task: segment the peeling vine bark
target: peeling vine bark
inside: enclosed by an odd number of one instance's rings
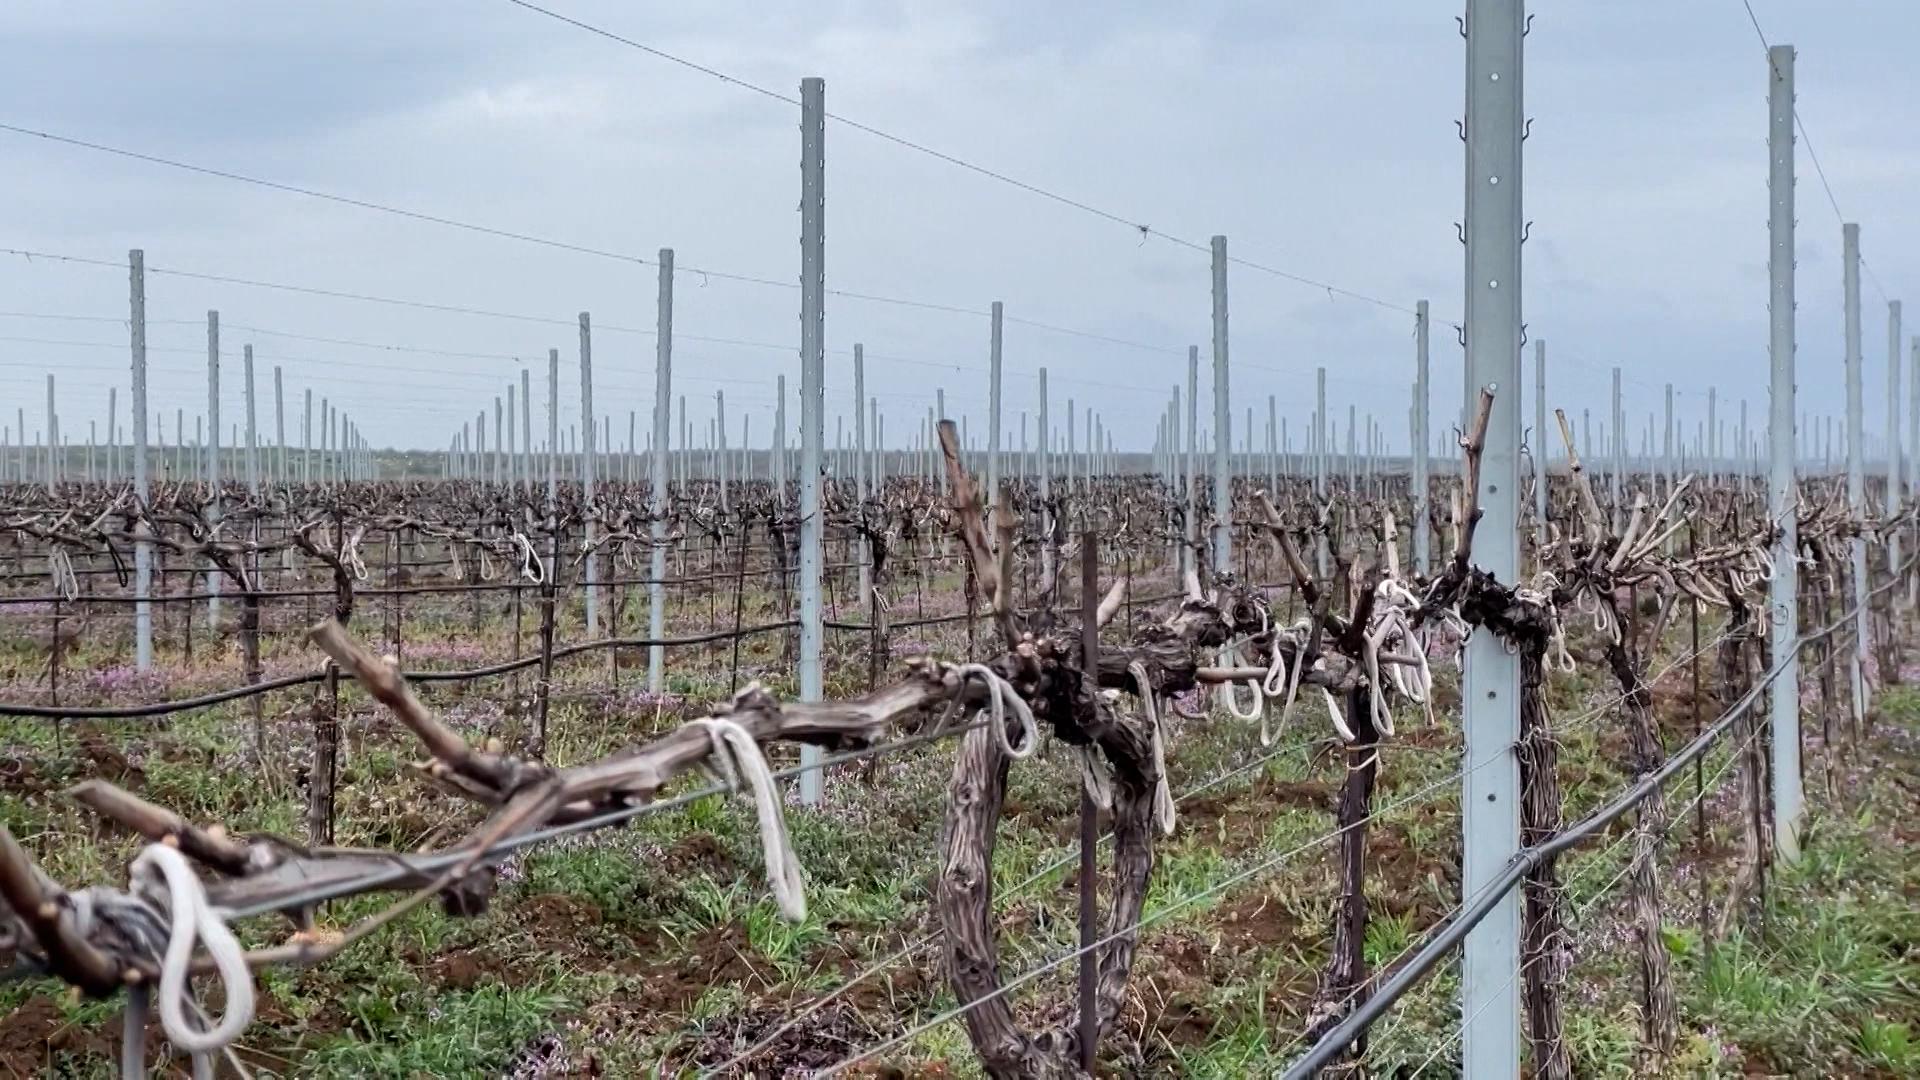
[[[1758,745],[1755,717],[1750,709],[1735,721],[1730,733],[1738,760],[1740,780],[1741,856],[1716,927],[1716,937],[1726,938],[1738,913],[1762,891],[1765,839],[1760,826],[1762,774],[1754,757]],[[1730,701],[1736,699],[1751,687],[1751,670],[1746,656],[1752,640],[1752,613],[1744,603],[1736,600],[1730,611],[1726,639],[1719,649],[1720,682]]]
[[[1345,771],[1337,811],[1341,892],[1334,909],[1332,947],[1306,1037],[1315,1041],[1366,1001],[1368,974],[1364,951],[1368,914],[1365,886],[1369,818],[1379,770],[1379,732],[1373,721],[1367,688],[1357,685],[1346,693],[1345,708],[1356,740],[1345,748]],[[1348,1048],[1355,1064],[1367,1051],[1364,1031]]]
[[[1564,1035],[1560,991],[1571,963],[1566,943],[1564,904],[1556,859],[1544,859],[1525,876],[1521,958],[1524,1001],[1535,1076],[1543,1080],[1570,1080],[1574,1072]],[[1562,826],[1562,796],[1556,773],[1558,745],[1551,730],[1544,699],[1543,649],[1521,648],[1520,738],[1516,747],[1521,787],[1521,842],[1524,848],[1542,844],[1558,834]]]
[[[1665,1058],[1673,1052],[1677,1029],[1677,1012],[1671,978],[1671,959],[1662,932],[1662,912],[1657,856],[1658,841],[1667,828],[1668,815],[1663,790],[1657,787],[1634,807],[1634,830],[1628,888],[1637,956],[1643,1039],[1655,1058]],[[1607,663],[1621,691],[1628,736],[1628,774],[1636,781],[1660,767],[1666,758],[1656,731],[1651,693],[1643,678],[1643,663],[1633,645],[1637,631],[1637,612],[1622,612],[1616,602],[1613,613],[1620,630],[1606,652]]]
[[[1021,1030],[1000,981],[997,937],[992,918],[992,862],[996,832],[1004,802],[1009,761],[991,730],[970,731],[957,757],[952,780],[936,903],[945,931],[945,950],[950,978],[958,1001],[980,1003],[963,1014],[971,1041],[987,1075],[997,1078],[1047,1078],[1080,1076],[1078,1010],[1036,1035]],[[1106,714],[1096,743],[1114,764],[1114,798],[1111,818],[1115,841],[1110,902],[1101,935],[1103,939],[1139,922],[1153,861],[1151,806],[1157,775],[1144,719]],[[1096,1027],[1104,1037],[1124,1006],[1124,993],[1137,945],[1138,933],[1129,931],[1097,948]]]

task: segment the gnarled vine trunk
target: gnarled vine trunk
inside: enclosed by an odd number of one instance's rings
[[[1533,867],[1525,876],[1521,959],[1527,1027],[1536,1075],[1541,1080],[1568,1080],[1574,1075],[1564,1034],[1560,991],[1569,965],[1561,887],[1556,859],[1548,858]],[[1544,667],[1540,650],[1521,648],[1520,736],[1516,749],[1521,789],[1521,842],[1524,848],[1544,843],[1559,833],[1562,823],[1562,797],[1557,777],[1557,743],[1551,730],[1544,699]]]
[[[1341,894],[1334,908],[1332,947],[1308,1030],[1308,1040],[1317,1040],[1366,1001],[1368,973],[1364,950],[1368,914],[1365,886],[1368,827],[1379,769],[1379,732],[1373,720],[1369,691],[1361,684],[1346,693],[1345,710],[1356,739],[1345,748],[1345,773],[1337,809]],[[1363,1031],[1348,1048],[1354,1060],[1365,1056],[1367,1034]]]
[[[1628,888],[1637,956],[1642,1008],[1642,1035],[1648,1049],[1655,1057],[1664,1059],[1673,1052],[1677,1030],[1677,1014],[1671,977],[1671,959],[1663,936],[1657,847],[1667,828],[1668,815],[1662,790],[1657,787],[1634,807],[1634,830]],[[1628,774],[1636,781],[1659,768],[1665,758],[1656,730],[1651,693],[1642,676],[1642,663],[1632,645],[1636,631],[1632,615],[1622,613],[1615,607],[1618,635],[1607,650],[1607,662],[1620,688],[1628,735]]]
[[[1017,1024],[1009,998],[1001,993],[997,937],[992,918],[992,860],[1010,762],[993,731],[980,727],[964,737],[951,781],[936,904],[945,932],[945,953],[951,985],[960,1004],[979,1002],[962,1016],[984,1072],[998,1080],[1044,1080],[1081,1075],[1078,1010],[1050,1029],[1031,1036]],[[1100,938],[1113,938],[1093,951],[1097,960],[1096,1029],[1103,1036],[1119,1014],[1139,937],[1134,927],[1142,915],[1153,858],[1152,819],[1153,792],[1160,778],[1153,762],[1151,734],[1144,718],[1116,716],[1099,703],[1092,683],[1062,664],[1047,674],[1001,672],[1024,691],[1038,681],[1078,688],[1050,694],[1094,740],[1114,769],[1112,824],[1115,840],[1111,901]]]

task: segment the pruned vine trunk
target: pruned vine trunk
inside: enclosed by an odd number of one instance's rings
[[[1628,890],[1637,956],[1642,1016],[1642,1034],[1647,1050],[1658,1060],[1671,1055],[1677,1032],[1677,1014],[1671,977],[1671,959],[1663,934],[1657,846],[1668,825],[1663,791],[1658,787],[1635,805],[1631,862]],[[1652,697],[1642,675],[1642,663],[1632,647],[1636,629],[1632,615],[1615,611],[1620,633],[1607,650],[1607,662],[1621,690],[1629,744],[1628,773],[1636,782],[1659,767],[1664,760],[1655,725]]]
[[[991,729],[979,728],[966,735],[951,779],[936,904],[945,934],[945,955],[951,985],[959,1003],[979,1003],[962,1015],[985,1074],[998,1080],[1037,1080],[1081,1076],[1078,1009],[1050,1029],[1030,1035],[1019,1026],[1000,979],[997,937],[992,918],[992,872],[995,837],[1005,798],[1010,762]],[[1153,858],[1151,818],[1154,788],[1158,781],[1145,719],[1113,716],[1099,703],[1093,685],[1072,668],[1061,668],[1058,679],[1074,687],[1065,702],[1078,723],[1095,718],[1096,743],[1114,768],[1112,823],[1115,841],[1110,904],[1097,949],[1096,1031],[1104,1036],[1121,1011],[1137,940]],[[1025,692],[1034,682],[1031,674],[1012,679]]]
[[[308,779],[308,795],[305,825],[309,844],[317,847],[333,842],[339,738],[337,707],[338,669],[329,668],[323,690],[325,702],[317,696],[309,712],[313,738],[313,750]]]
[[[1716,927],[1716,937],[1726,938],[1738,913],[1760,894],[1766,844],[1761,828],[1762,772],[1754,756],[1758,752],[1757,722],[1751,709],[1738,716],[1731,730],[1740,783],[1741,854]],[[1745,604],[1736,599],[1730,609],[1726,638],[1719,651],[1720,679],[1728,700],[1737,700],[1751,686],[1751,672],[1746,656],[1751,640],[1751,614]]]
[[[1536,1077],[1542,1080],[1568,1080],[1574,1075],[1564,1033],[1560,991],[1569,966],[1564,909],[1556,859],[1548,858],[1533,867],[1525,877],[1521,959],[1527,1027]],[[1521,649],[1520,734],[1516,750],[1521,788],[1521,843],[1530,848],[1552,839],[1562,827],[1562,796],[1556,773],[1558,746],[1551,729],[1544,699],[1544,667],[1540,651]]]
[[[241,625],[243,676],[248,685],[257,685],[262,677],[260,642],[260,598],[257,590],[248,583],[242,596]],[[267,745],[262,697],[257,693],[248,698],[247,707],[254,738],[256,758],[264,765]]]
[[[1364,950],[1368,914],[1365,886],[1368,833],[1367,824],[1372,812],[1372,799],[1379,771],[1379,732],[1373,721],[1370,696],[1364,685],[1357,685],[1346,693],[1345,709],[1356,740],[1345,747],[1345,773],[1338,804],[1340,895],[1334,906],[1331,949],[1308,1031],[1310,1039],[1318,1039],[1366,1001],[1368,974]],[[1350,1059],[1347,1068],[1356,1068],[1366,1049],[1365,1031],[1349,1046]]]

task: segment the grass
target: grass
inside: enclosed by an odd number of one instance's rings
[[[785,1018],[875,960],[928,933],[951,750],[937,747],[886,758],[873,785],[842,773],[821,809],[787,808],[789,832],[808,879],[808,918],[784,923],[766,892],[758,828],[747,800],[715,795],[598,835],[539,848],[514,862],[488,915],[464,921],[424,908],[316,970],[268,972],[261,981],[273,1010],[245,1038],[275,1075],[495,1075],[555,1046],[612,1074],[636,1075],[758,1038],[757,1017]],[[1867,767],[1834,807],[1819,794],[1805,859],[1772,875],[1764,914],[1709,948],[1690,910],[1691,822],[1677,825],[1662,851],[1682,1034],[1663,1076],[1735,1076],[1750,1068],[1790,1075],[1917,1075],[1920,860],[1908,820],[1920,779],[1920,693],[1894,689],[1876,703],[1882,737],[1850,754]],[[1269,795],[1304,780],[1338,784],[1343,765],[1294,749],[1182,806],[1178,832],[1159,841],[1140,961],[1106,1059],[1115,1072],[1204,1077],[1267,1075],[1297,1057],[1337,895],[1329,805]],[[0,801],[0,819],[63,881],[119,881],[133,846],[59,798],[60,787],[98,771],[81,737],[116,747],[142,770],[141,794],[196,818],[297,835],[302,798],[295,778],[246,769],[252,733],[242,708],[223,707],[177,717],[168,726],[12,724],[6,738],[30,759],[46,790]],[[1364,955],[1376,967],[1406,953],[1458,898],[1457,730],[1408,715],[1383,759],[1375,810],[1420,794],[1372,824],[1376,858],[1390,838],[1435,872],[1416,881],[1373,875]],[[1013,886],[1074,847],[1079,787],[1065,760],[1041,758],[1014,766],[994,862],[1003,980],[1069,952],[1077,939],[1072,863],[1013,897]],[[1580,1076],[1646,1076],[1633,1015],[1633,947],[1621,936],[1613,880],[1627,850],[1598,844],[1562,862],[1571,904],[1595,903],[1573,932],[1578,946],[1567,994],[1566,1036]],[[341,842],[413,844],[433,828],[470,828],[475,812],[410,775],[416,751],[350,688],[343,690],[354,750],[343,767]],[[915,955],[799,1029],[761,1065],[875,1043],[951,1006],[935,948]],[[1379,1075],[1452,1076],[1458,1071],[1458,971],[1447,961],[1372,1030],[1367,1063]],[[550,751],[557,762],[588,761],[679,722],[674,713],[621,712],[606,695],[606,666],[580,662],[559,670]],[[1188,725],[1170,751],[1176,794],[1263,754],[1248,726],[1218,719]],[[1571,731],[1561,746],[1571,820],[1623,783],[1617,732],[1604,719]],[[885,1057],[910,1073],[978,1076],[963,1026],[949,1023],[916,1036]],[[486,695],[434,688],[426,699],[463,730],[511,737],[522,723]],[[93,1031],[115,1013],[115,1002],[71,1002],[46,981],[0,986],[0,1018],[33,997],[56,1001],[62,1021]],[[671,690],[697,703],[727,696],[726,657],[676,664]],[[1015,997],[1022,1023],[1036,1031],[1070,995],[1071,963]],[[1572,716],[1609,694],[1610,681],[1586,670],[1550,684],[1555,716]],[[472,635],[503,655],[497,619],[472,632],[463,605],[442,622],[409,607],[410,632]],[[77,1044],[53,1059],[61,1075],[109,1075],[107,1055]],[[830,681],[836,693],[864,689],[865,656],[850,648]],[[780,664],[777,637],[743,647],[743,670]],[[1731,848],[1733,813],[1710,797],[1711,845]],[[371,897],[333,905],[320,915],[332,927],[378,909]],[[702,978],[681,998],[667,994],[668,974],[691,964]],[[305,745],[301,718],[269,716],[286,743]],[[964,654],[963,627],[928,640],[940,655]],[[1325,718],[1300,709],[1287,741],[1322,730]],[[246,928],[249,942],[283,940],[286,926],[263,921]],[[1668,795],[1675,812],[1693,792],[1684,777]],[[455,973],[450,957],[484,961],[479,972]],[[1728,866],[1698,867],[1719,884]]]
[[[348,1033],[317,1048],[302,1065],[316,1075],[401,1077],[467,1075],[507,1071],[535,1038],[549,1028],[552,1017],[576,1003],[556,986],[515,988],[485,987],[466,992],[432,994],[430,1000],[406,995],[388,997],[379,992],[352,994],[347,1005],[357,1023]]]

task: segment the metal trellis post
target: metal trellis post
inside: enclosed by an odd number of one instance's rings
[[[1799,827],[1805,816],[1801,802],[1799,667],[1799,493],[1793,465],[1793,370],[1797,345],[1793,320],[1793,45],[1779,44],[1766,51],[1766,110],[1768,114],[1766,185],[1766,306],[1768,310],[1768,357],[1772,371],[1766,440],[1770,454],[1766,476],[1766,512],[1781,530],[1774,542],[1774,574],[1768,583],[1773,666],[1781,670],[1768,690],[1772,712],[1772,777],[1774,781],[1774,841],[1785,860],[1799,856]],[[1747,454],[1747,402],[1740,402],[1740,455]],[[1741,486],[1745,486],[1747,463],[1740,461]]]
[[[130,302],[132,467],[135,498],[143,508],[148,500],[147,355],[143,249],[134,249],[129,252]],[[152,616],[150,600],[152,564],[152,546],[149,539],[149,527],[144,517],[135,522],[135,617],[136,669],[142,671],[150,670],[152,663]]]
[[[1859,225],[1843,223],[1843,271],[1847,421],[1846,438],[1848,503],[1855,521],[1864,521],[1867,513],[1864,470],[1863,379],[1862,329],[1859,291],[1860,265]],[[1856,636],[1852,667],[1852,707],[1856,724],[1864,719],[1864,680],[1862,675],[1870,644],[1870,620],[1868,607],[1866,540],[1863,532],[1856,532],[1850,543],[1856,624]]]
[[[1429,301],[1423,299],[1416,302],[1416,373],[1411,431],[1412,471],[1413,559],[1416,572],[1424,577],[1430,572],[1429,474],[1429,453],[1430,381],[1429,362],[1430,324]]]
[[[1211,240],[1213,375],[1215,408],[1213,502],[1213,570],[1221,573],[1231,571],[1231,476],[1229,464],[1231,425],[1228,345],[1227,241],[1224,235],[1214,235]]]
[[[219,312],[210,310],[207,314],[208,379],[208,428],[205,478],[209,488],[208,518],[210,523],[217,523],[221,517],[218,493],[220,484],[219,439]],[[208,608],[209,625],[217,624],[219,616],[219,594],[221,590],[221,574],[217,568],[209,568],[206,577],[209,595]]]
[[[1888,366],[1887,379],[1886,491],[1883,520],[1891,520],[1899,513],[1902,500],[1902,449],[1900,431],[1901,339],[1902,306],[1900,300],[1891,300],[1888,305],[1889,324],[1887,362]],[[1890,573],[1900,565],[1901,553],[1899,532],[1891,529],[1887,535],[1886,561]]]
[[[802,702],[822,701],[823,685],[822,673],[821,544],[823,531],[820,469],[824,434],[824,149],[825,129],[824,80],[816,76],[801,80],[801,357],[802,365],[799,590],[799,695]],[[820,802],[824,788],[821,770],[814,766],[801,774],[801,802],[811,805]],[[818,747],[803,747],[802,765],[817,766],[822,756]]]
[[[656,350],[656,371],[649,482],[651,547],[649,569],[649,637],[658,641],[665,631],[665,591],[668,496],[668,462],[671,421],[670,410],[673,321],[674,250],[664,248],[659,251]],[[649,646],[648,675],[649,690],[657,694],[664,690],[664,646]]]
[[[1491,386],[1496,394],[1480,463],[1482,517],[1474,535],[1473,562],[1503,583],[1517,583],[1520,566],[1517,503],[1520,412],[1522,83],[1524,16],[1522,0],[1468,0],[1466,114],[1466,357],[1469,417],[1479,389]],[[1472,895],[1501,877],[1519,848],[1520,813],[1518,765],[1514,747],[1519,734],[1519,659],[1495,634],[1478,633],[1467,643],[1463,695],[1467,771],[1463,785],[1463,895]],[[1479,1078],[1518,1077],[1520,1068],[1519,959],[1520,897],[1510,891],[1466,938],[1462,963],[1463,1075]]]
[[[990,381],[988,429],[989,444],[986,463],[987,486],[986,491],[987,510],[990,514],[997,502],[999,491],[1002,407],[1003,302],[996,300],[991,305],[990,352]]]
[[[584,513],[584,537],[587,549],[584,561],[586,631],[589,637],[597,636],[599,629],[599,559],[594,547],[597,537],[597,525],[591,508],[594,495],[595,473],[595,450],[598,425],[595,421],[591,359],[591,324],[589,312],[580,312],[578,318],[581,409],[580,432],[580,475]]]
[[[247,485],[250,493],[257,494],[259,490],[259,470],[254,371],[252,345],[243,346],[243,376],[246,411]]]

